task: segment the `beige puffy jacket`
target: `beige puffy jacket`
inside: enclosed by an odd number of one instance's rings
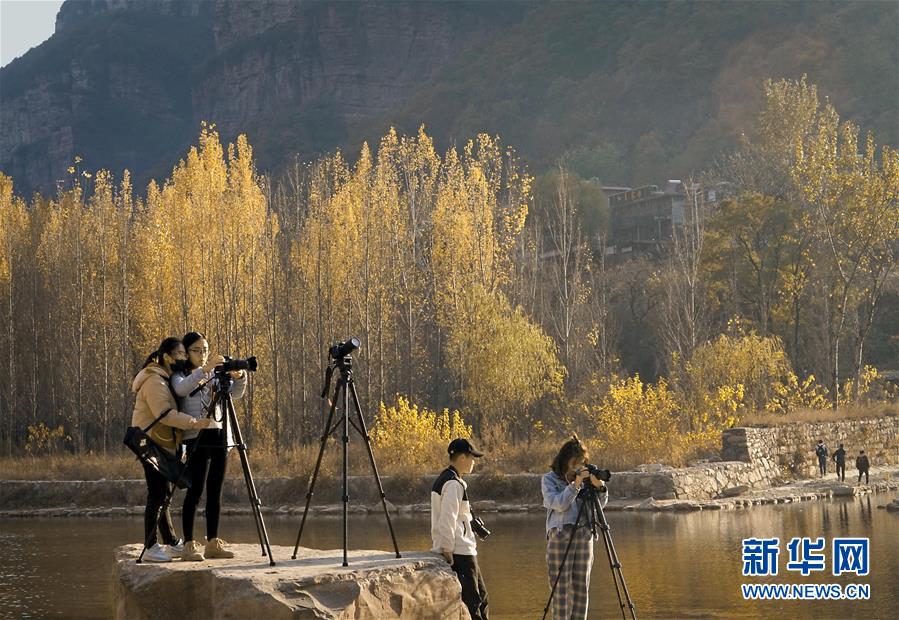
[[[169,387],[169,372],[156,362],[152,362],[137,374],[132,383],[132,390],[136,395],[134,410],[131,425],[143,428],[150,426],[154,420],[167,411],[169,412],[148,431],[150,438],[162,447],[174,452],[181,439],[181,430],[201,430],[207,428],[214,428],[218,425],[210,419],[198,419],[177,410],[175,398]]]

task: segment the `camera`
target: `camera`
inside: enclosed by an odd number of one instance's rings
[[[479,517],[472,516],[471,523],[471,527],[475,534],[482,540],[486,540],[491,533],[489,529],[487,529],[482,519]]]
[[[352,337],[344,342],[337,343],[330,347],[329,352],[330,357],[335,360],[339,360],[349,355],[361,346],[361,342],[357,337]]]
[[[215,368],[215,372],[224,373],[233,371],[246,370],[252,372],[257,371],[257,359],[255,356],[251,356],[245,359],[233,358],[224,355],[225,362]]]
[[[611,478],[611,474],[610,470],[605,469],[601,469],[594,465],[587,463],[584,467],[578,470],[578,473],[582,472],[584,468],[592,475],[604,482],[608,482]]]

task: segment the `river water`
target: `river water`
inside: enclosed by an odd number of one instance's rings
[[[876,509],[898,495],[894,494],[758,507],[739,511],[705,511],[687,514],[609,512],[606,517],[639,618],[899,618],[899,515]],[[0,519],[0,618],[107,618],[111,613],[112,548],[140,541],[141,518]],[[480,561],[490,595],[491,619],[508,620],[540,617],[550,589],[546,572],[543,515],[533,513],[514,515],[484,515],[493,535],[479,547]],[[743,601],[740,583],[811,583],[870,584],[871,598],[866,601]],[[870,537],[870,573],[867,577],[830,575],[830,541],[831,537]],[[777,536],[782,542],[778,577],[742,577],[742,539]],[[787,540],[794,536],[827,538],[827,570],[804,577],[798,572],[786,571]],[[621,618],[605,550],[600,541],[593,571],[590,618]],[[350,518],[351,548],[388,549],[392,545],[383,515]],[[423,550],[430,546],[428,514],[394,518],[400,550]],[[340,517],[310,517],[303,545],[331,550],[342,546]],[[272,545],[293,546],[299,522],[297,517],[266,517]],[[251,517],[223,517],[222,536],[232,542],[255,542],[255,532]]]

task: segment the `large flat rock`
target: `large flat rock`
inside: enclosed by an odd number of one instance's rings
[[[428,619],[468,619],[469,615],[462,602],[459,581],[445,562],[432,553],[404,553],[400,560],[390,551],[349,551],[349,567],[342,567],[342,550],[323,551],[301,548],[296,560],[291,560],[293,547],[271,547],[276,566],[272,567],[258,545],[232,544],[235,559],[198,562],[136,563],[142,545],[126,545],[115,550],[114,587],[115,618],[131,620],[260,618],[265,620],[296,619],[378,619],[405,618]]]

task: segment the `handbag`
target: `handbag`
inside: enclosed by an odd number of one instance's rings
[[[185,489],[190,488],[190,481],[184,475],[186,466],[178,457],[161,447],[149,437],[148,431],[172,410],[167,410],[146,428],[135,426],[129,427],[126,431],[123,442],[137,457],[140,461],[155,470],[169,482],[175,484],[178,488]]]

